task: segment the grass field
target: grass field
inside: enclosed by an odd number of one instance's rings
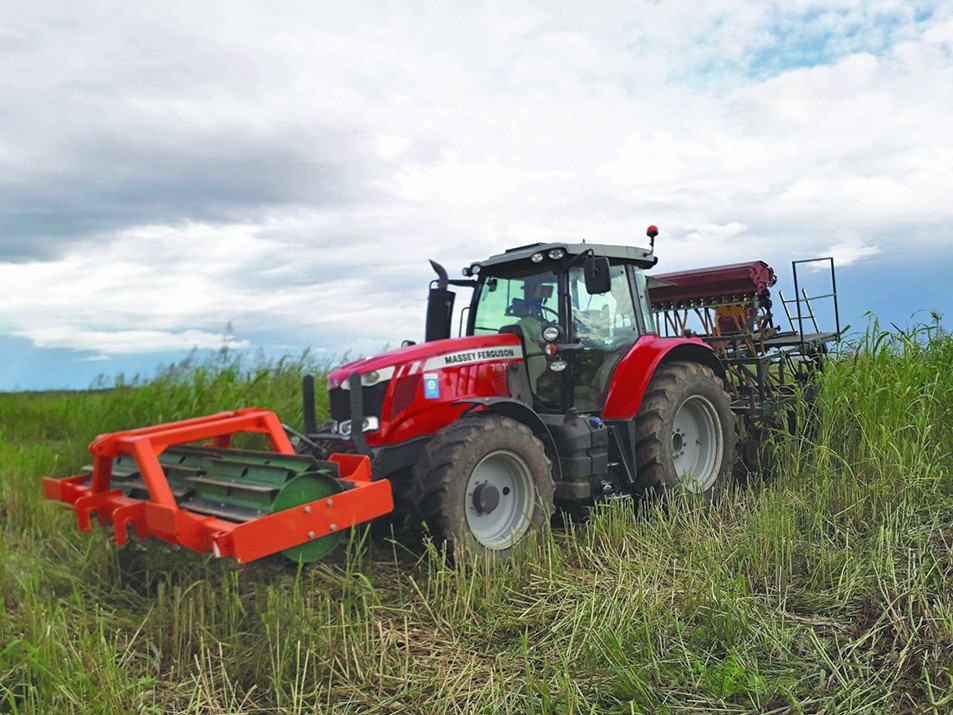
[[[709,510],[683,504],[636,519],[624,500],[602,508],[585,524],[544,536],[508,565],[455,570],[394,545],[373,546],[356,538],[329,561],[298,572],[276,560],[241,567],[152,541],[116,549],[103,531],[80,535],[69,512],[41,500],[40,477],[71,474],[87,461],[86,445],[101,432],[251,405],[273,408],[290,424],[300,424],[299,377],[308,359],[247,368],[234,358],[171,370],[152,382],[91,393],[0,395],[0,712],[21,713],[949,713],[953,705],[953,339],[936,326],[907,333],[872,331],[825,374],[812,441],[792,437],[777,445],[778,476],[766,483],[756,479]]]

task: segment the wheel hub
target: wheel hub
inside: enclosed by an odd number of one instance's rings
[[[674,419],[672,439],[672,453],[673,465],[684,486],[692,493],[703,493],[713,485],[719,473],[724,446],[719,430],[719,422],[716,410],[710,401],[702,395],[692,395],[679,406]]]
[[[487,454],[475,467],[468,478],[465,500],[467,526],[474,539],[486,549],[499,550],[510,548],[529,530],[535,508],[533,481],[529,466],[522,456],[510,450],[502,449]]]
[[[499,505],[500,499],[500,490],[492,484],[486,483],[477,485],[472,496],[473,505],[480,514],[487,514],[491,512]]]
[[[677,456],[678,453],[682,451],[683,447],[683,438],[680,432],[674,432],[672,440],[672,447],[673,453]]]

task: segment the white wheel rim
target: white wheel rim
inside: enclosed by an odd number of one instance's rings
[[[700,395],[694,395],[683,401],[675,414],[671,444],[672,456],[676,475],[680,478],[682,485],[691,493],[701,493],[707,491],[716,481],[721,465],[724,446],[717,411],[708,399]]]
[[[514,452],[507,450],[497,450],[485,456],[472,471],[466,485],[465,508],[467,526],[477,542],[487,549],[498,550],[509,548],[514,544],[528,531],[535,508],[532,472],[524,459]]]

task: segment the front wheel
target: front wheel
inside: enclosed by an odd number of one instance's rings
[[[709,502],[722,491],[728,482],[735,459],[735,419],[722,381],[709,367],[693,362],[672,361],[658,367],[650,382],[636,418],[637,496],[659,496],[673,489],[680,489]]]
[[[510,418],[497,415],[463,417],[438,433],[424,451],[414,469],[412,490],[415,497],[415,510],[422,525],[439,544],[446,544],[448,551],[459,557],[461,552],[503,561],[529,533],[546,525],[553,510],[553,493],[552,466],[542,444],[528,427]]]

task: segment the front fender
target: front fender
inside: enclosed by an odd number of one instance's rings
[[[489,413],[507,416],[528,426],[543,443],[546,453],[553,465],[553,477],[556,482],[561,481],[561,467],[555,442],[547,426],[536,412],[525,404],[515,399],[502,397],[485,397],[481,398],[471,398],[455,401],[454,405],[468,405],[463,415],[469,414],[476,409],[482,407]]]
[[[709,346],[698,338],[663,338],[653,335],[647,335],[640,338],[621,361],[614,372],[602,415],[603,419],[631,419],[637,414],[648,385],[658,365],[665,361],[677,360],[697,362],[710,367],[721,379],[725,378],[725,368]]]

